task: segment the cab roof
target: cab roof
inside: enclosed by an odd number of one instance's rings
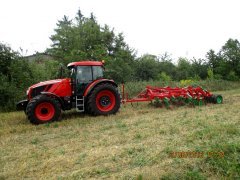
[[[73,62],[68,64],[67,67],[76,66],[103,66],[103,62],[97,61],[81,61],[77,62]]]

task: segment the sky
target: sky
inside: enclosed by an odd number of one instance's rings
[[[179,57],[196,58],[205,58],[206,53],[211,49],[218,51],[230,37],[231,38],[240,40],[240,25],[239,21],[240,17],[240,0],[20,0],[1,0],[0,7],[0,42],[8,44],[15,50],[23,49],[22,55],[30,55],[36,52],[42,52],[52,44],[49,38],[54,32],[57,21],[66,15],[70,18],[74,18],[77,11],[80,8],[84,16],[89,16],[92,11],[96,17],[98,22],[102,25],[106,24],[115,29],[116,34],[122,32],[128,45],[137,51],[138,56],[148,53],[155,55],[160,55],[168,52],[175,60]]]

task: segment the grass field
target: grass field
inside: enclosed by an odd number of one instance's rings
[[[140,104],[134,108],[130,105],[122,106],[120,112],[115,115],[104,117],[92,117],[85,115],[72,112],[63,114],[62,121],[36,126],[29,123],[23,112],[0,113],[0,179],[17,179],[28,178],[37,179],[41,178],[60,179],[69,179],[90,178],[94,179],[105,178],[136,179],[239,179],[240,177],[240,89],[219,92],[224,96],[224,104],[220,105],[216,105],[210,104],[206,106],[192,108],[190,107],[177,107],[172,110],[161,108],[156,108],[146,104]],[[200,156],[189,156],[189,152],[200,152]],[[186,152],[183,157],[181,152]]]

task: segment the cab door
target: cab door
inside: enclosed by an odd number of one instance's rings
[[[93,81],[93,77],[92,68],[91,66],[77,66],[76,79],[76,95],[79,96],[83,96],[83,94],[87,86]]]

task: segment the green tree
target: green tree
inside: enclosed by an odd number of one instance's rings
[[[177,66],[177,80],[187,79],[193,77],[194,75],[192,71],[191,63],[185,58],[179,58]]]
[[[19,53],[15,52],[9,47],[3,44],[0,44],[0,85],[1,83],[0,90],[0,111],[12,109],[12,111],[15,107],[15,103],[20,99],[22,99],[22,96],[26,93],[25,90],[32,82],[33,78],[31,69],[27,61],[26,61],[21,57],[20,57]]]
[[[161,55],[158,58],[159,63],[158,64],[158,70],[161,72],[163,72],[172,79],[176,79],[176,75],[177,71],[176,66],[173,64],[171,56],[167,53],[165,53]]]
[[[207,62],[203,59],[197,59],[193,58],[191,61],[191,66],[192,72],[194,76],[195,77],[199,76],[200,79],[206,79],[208,74],[207,71],[208,73],[208,66]]]
[[[10,66],[18,55],[16,51],[15,53],[11,48],[4,44],[0,43],[0,70],[1,74],[6,76],[10,82],[11,78],[11,75]]]
[[[231,75],[235,74],[236,76],[240,77],[240,44],[238,40],[229,39],[222,48],[220,52],[221,55],[228,66],[228,76],[231,72]]]
[[[230,80],[234,80],[239,79],[240,75],[240,44],[238,40],[229,39],[224,45],[221,49],[217,54],[212,50],[209,51],[206,56],[208,63],[210,67],[213,71],[215,77],[221,77],[224,79]]]
[[[228,66],[226,62],[223,58],[220,53],[216,54],[213,50],[210,50],[207,54],[206,56],[208,63],[209,68],[212,69],[214,75],[214,79],[216,77],[226,77],[226,74],[227,76],[229,69],[228,71]]]
[[[158,74],[161,72],[158,69],[158,60],[156,56],[148,54],[146,54],[141,57],[137,59],[136,68],[136,76],[137,80],[153,80],[158,78]]]
[[[227,76],[226,79],[230,81],[235,81],[239,80],[238,76],[236,76],[235,72],[231,70]]]
[[[111,71],[106,73],[108,77],[114,77],[118,81],[123,80],[131,80],[134,74],[134,69],[132,68],[134,63],[135,56],[134,51],[125,43],[123,34],[115,34],[113,30],[106,25],[102,26],[98,23],[95,16],[91,13],[89,18],[83,16],[79,9],[76,16],[73,20],[69,20],[66,16],[60,21],[58,21],[57,26],[55,30],[55,34],[50,37],[53,43],[51,48],[46,51],[51,54],[58,57],[63,60],[62,63],[66,64],[72,61],[89,60],[106,60],[106,68],[111,68]]]
[[[64,15],[63,19],[58,21],[57,26],[57,27],[55,30],[56,33],[49,38],[53,41],[52,48],[53,49],[49,49],[48,52],[56,56],[57,57],[63,58],[67,56],[70,56],[71,50],[74,43],[73,40],[74,33],[72,31],[72,27],[71,29],[72,23],[72,22],[68,17]]]

